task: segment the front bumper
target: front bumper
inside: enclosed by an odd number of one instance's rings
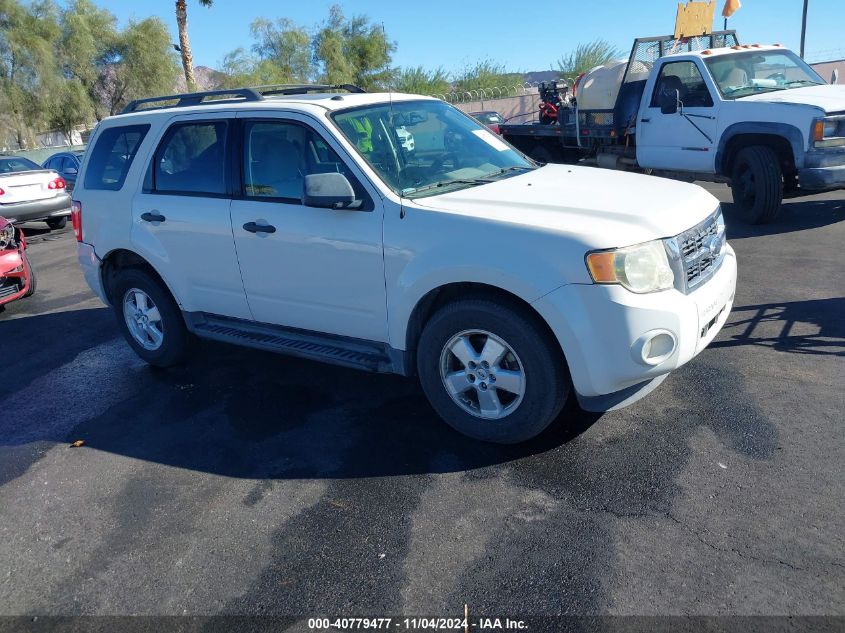
[[[811,192],[821,192],[845,188],[845,148],[828,148],[824,149],[814,149],[806,154],[804,168],[798,170],[799,182],[802,191]]]
[[[65,193],[61,193],[55,197],[41,200],[4,205],[0,204],[0,216],[4,217],[14,223],[43,220],[51,218],[69,216],[71,212],[71,196]]]
[[[80,241],[77,245],[77,258],[86,281],[93,292],[107,305],[109,303],[102,283],[101,266],[102,262],[97,255],[93,246]]]
[[[29,293],[32,281],[32,274],[28,260],[23,254],[21,250],[0,251],[0,306],[7,304],[24,297]]]
[[[583,407],[592,410],[607,410],[628,405],[647,394],[670,372],[692,359],[712,341],[727,319],[733,304],[737,274],[736,256],[728,244],[721,266],[711,279],[687,296],[675,289],[649,294],[635,294],[615,285],[593,285],[571,284],[558,289],[533,304],[553,330],[566,356],[575,389]],[[650,358],[648,350],[654,350]]]

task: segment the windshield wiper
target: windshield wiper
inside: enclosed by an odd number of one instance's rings
[[[484,178],[495,178],[516,171],[532,171],[539,168],[532,166],[512,166],[510,167],[503,168],[495,172],[489,173],[484,176]]]
[[[455,184],[464,184],[472,186],[483,184],[487,184],[492,181],[482,179],[450,179],[433,183],[419,187],[414,187],[402,190],[402,195],[410,195],[438,188],[446,187]]]
[[[810,80],[799,80],[791,81],[786,84],[787,86],[800,85],[809,85],[807,86],[814,85],[812,86],[819,85],[823,85],[817,82]]]

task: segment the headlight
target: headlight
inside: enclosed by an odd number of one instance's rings
[[[14,225],[2,218],[0,218],[0,250],[5,248],[14,241],[15,233]]]
[[[833,118],[820,118],[815,120],[813,128],[813,138],[815,146],[820,148],[827,147],[839,147],[845,144],[845,119],[838,117]]]
[[[663,242],[657,240],[639,245],[616,249],[589,253],[586,258],[587,267],[594,282],[601,284],[619,284],[635,293],[647,293],[674,288],[674,277]]]

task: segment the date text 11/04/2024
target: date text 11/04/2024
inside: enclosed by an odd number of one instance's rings
[[[351,617],[349,618],[309,618],[308,623],[309,630],[389,630],[410,631],[419,630],[442,631],[499,630],[528,630],[528,624],[523,620],[507,618],[487,617],[474,619],[462,618],[427,618],[423,617],[405,618],[379,618]]]

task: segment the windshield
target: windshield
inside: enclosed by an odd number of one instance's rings
[[[0,173],[9,173],[33,170],[40,170],[41,167],[28,159],[21,157],[14,157],[12,158],[0,158]]]
[[[397,194],[408,197],[422,197],[487,183],[535,168],[534,164],[473,119],[441,101],[425,100],[387,103],[340,111],[332,117],[342,132],[367,162]]]
[[[725,99],[736,99],[758,93],[825,84],[824,80],[809,66],[790,50],[757,52],[753,51],[728,55],[707,59],[706,63],[722,94]]]

